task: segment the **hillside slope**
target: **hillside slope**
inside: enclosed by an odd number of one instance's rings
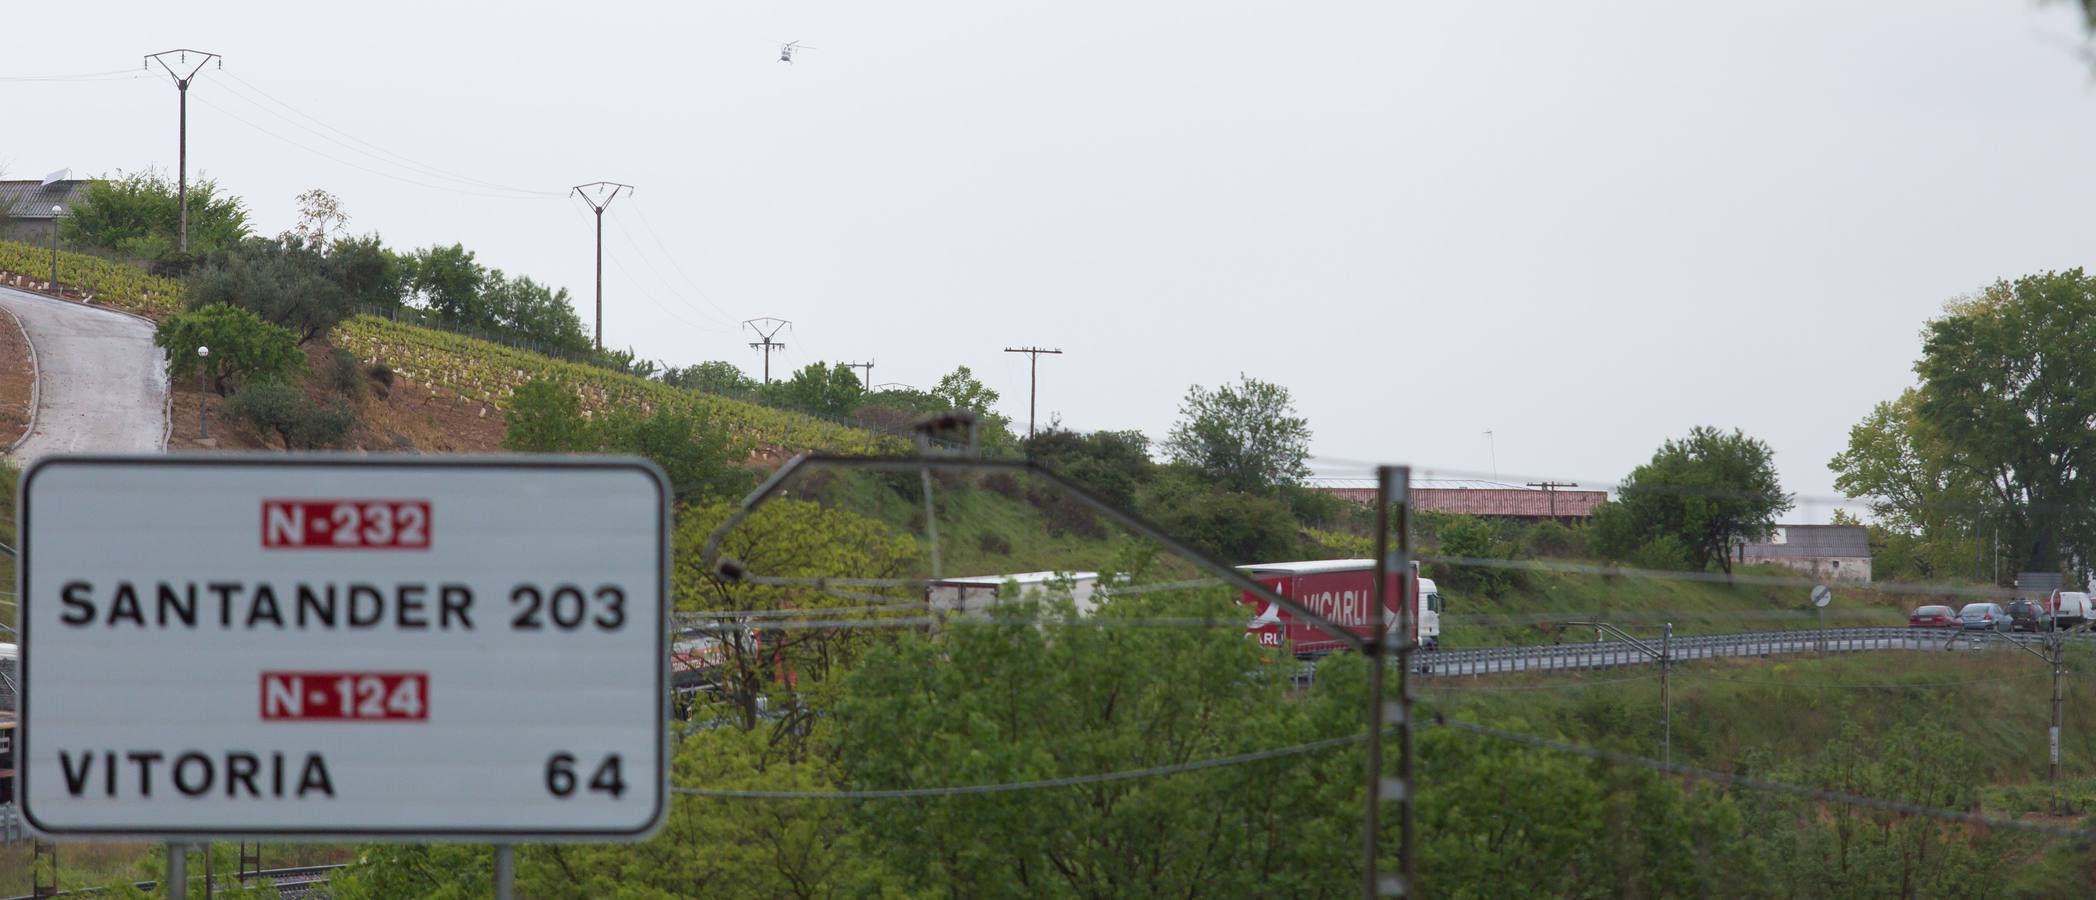
[[[681,408],[701,413],[755,444],[760,453],[817,450],[844,453],[898,453],[907,449],[904,441],[797,413],[673,387],[643,378],[561,360],[483,340],[362,315],[339,324],[330,338],[335,345],[349,350],[367,363],[384,366],[412,381],[500,411],[516,388],[532,379],[547,379],[573,386],[582,397],[584,408],[593,413],[616,407],[653,411],[658,408]]]

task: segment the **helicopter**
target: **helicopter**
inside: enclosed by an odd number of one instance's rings
[[[791,64],[794,60],[794,54],[798,51],[816,48],[801,45],[800,41],[791,41],[781,44],[779,61]]]

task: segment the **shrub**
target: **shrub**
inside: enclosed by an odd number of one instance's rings
[[[251,311],[216,303],[169,317],[156,331],[155,344],[168,351],[171,375],[189,376],[201,371],[213,379],[213,389],[223,396],[234,382],[282,380],[304,369],[305,358],[298,349],[296,337],[289,330],[264,321]],[[209,348],[209,358],[198,357],[198,347]]]
[[[231,396],[225,406],[226,414],[247,424],[259,432],[276,434],[282,441],[285,449],[320,449],[340,446],[354,423],[353,417],[345,410],[316,403],[296,388],[278,381],[263,381],[243,388]]]
[[[506,430],[502,446],[513,451],[550,453],[579,452],[590,447],[589,423],[582,417],[579,397],[570,387],[547,380],[535,379],[517,387],[505,416]]]
[[[1587,558],[1590,552],[1588,536],[1584,530],[1570,528],[1558,522],[1545,520],[1532,525],[1522,534],[1521,543],[1525,555],[1531,557],[1549,557],[1571,559]]]
[[[1685,570],[1701,567],[1692,565],[1690,549],[1677,535],[1664,534],[1645,542],[1631,557],[1630,562],[1638,568],[1657,570]]]
[[[337,347],[333,352],[331,367],[329,373],[329,386],[340,394],[352,399],[360,397],[365,385],[365,373],[362,365],[353,353]]]
[[[1511,549],[1500,537],[1496,524],[1473,516],[1457,515],[1448,518],[1440,530],[1441,553],[1446,556],[1490,561],[1511,559]],[[1517,582],[1516,571],[1477,564],[1452,564],[1443,568],[1443,577],[1454,586],[1475,588],[1488,596],[1497,597]]]

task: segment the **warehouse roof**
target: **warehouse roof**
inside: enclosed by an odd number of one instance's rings
[[[1761,557],[1870,557],[1871,553],[1866,529],[1860,526],[1820,525],[1777,525],[1769,541],[1747,543],[1745,553],[1748,558]]]

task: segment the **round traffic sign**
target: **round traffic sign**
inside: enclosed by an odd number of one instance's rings
[[[1812,587],[1811,596],[1813,604],[1817,607],[1827,607],[1831,600],[1831,590],[1826,584],[1819,584]]]

